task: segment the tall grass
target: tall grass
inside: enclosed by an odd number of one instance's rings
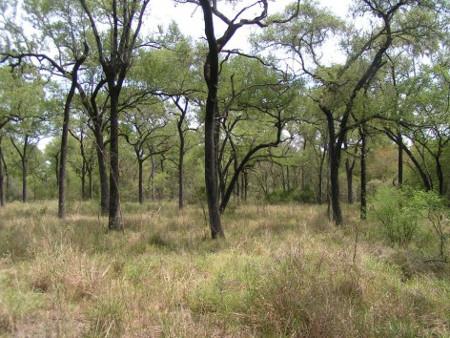
[[[351,217],[347,226],[339,230],[327,220],[325,210],[313,205],[257,206],[239,206],[223,217],[227,241],[211,241],[200,207],[191,206],[179,212],[175,204],[147,205],[127,204],[123,206],[126,233],[107,232],[105,218],[99,216],[97,207],[90,203],[78,203],[71,206],[67,221],[57,220],[56,202],[29,204],[11,204],[0,210],[0,335],[31,336],[64,335],[70,336],[197,337],[226,336],[244,337],[279,336],[340,337],[450,335],[450,275],[447,263],[432,267],[422,259],[426,253],[388,246],[371,234],[373,224],[360,223],[356,213],[349,209]],[[355,241],[355,228],[360,234]]]

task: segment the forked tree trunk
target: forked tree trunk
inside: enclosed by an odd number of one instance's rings
[[[208,95],[206,104],[205,127],[205,179],[206,191],[209,215],[209,221],[212,239],[225,236],[222,228],[219,210],[217,167],[216,139],[215,130],[216,126],[218,77],[219,77],[219,58],[218,60],[219,51],[214,34],[214,29],[211,5],[208,0],[200,0],[204,16],[205,26],[205,31],[208,42],[209,50],[204,67],[204,75],[208,88]]]

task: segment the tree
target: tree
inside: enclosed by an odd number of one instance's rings
[[[132,146],[138,163],[138,200],[141,205],[144,201],[143,186],[143,165],[145,161],[151,157],[166,151],[168,135],[158,135],[158,131],[166,127],[167,122],[164,118],[165,111],[159,99],[152,102],[148,102],[134,108],[126,110],[124,116],[125,118],[120,128],[121,130],[120,135],[124,137],[127,143]],[[163,145],[163,149],[159,150],[160,146]]]
[[[120,211],[119,184],[119,100],[126,76],[131,64],[135,49],[138,45],[138,39],[143,22],[147,6],[150,0],[143,0],[123,1],[113,0],[108,3],[104,3],[94,10],[91,3],[86,0],[79,0],[88,18],[94,35],[97,54],[98,59],[103,71],[109,94],[110,112],[110,181],[109,214],[108,229],[113,230],[118,230],[122,228]],[[105,35],[101,30],[104,22],[109,22],[110,26]]]
[[[238,30],[244,26],[254,25],[263,26],[268,25],[263,21],[267,18],[268,4],[268,0],[261,0],[255,1],[253,5],[242,8],[233,19],[230,19],[218,9],[217,1],[201,0],[186,0],[183,2],[192,3],[201,7],[203,13],[205,28],[205,33],[208,45],[208,51],[204,65],[204,77],[208,90],[208,95],[205,110],[205,181],[209,215],[209,221],[212,238],[224,237],[220,216],[219,207],[218,185],[217,176],[217,134],[216,130],[217,124],[217,104],[219,77],[219,55],[227,44]],[[217,38],[215,34],[214,22],[213,17],[216,17],[224,23],[226,28],[222,36]],[[250,9],[259,8],[260,12],[250,19],[244,18]]]
[[[422,5],[431,14],[434,6],[426,7],[430,4],[418,4],[414,1],[403,1],[387,2],[379,0],[361,0],[357,6],[357,12],[368,16],[372,22],[371,32],[367,34],[358,34],[354,29],[343,43],[347,51],[347,59],[343,65],[325,66],[321,60],[319,50],[332,32],[337,33],[344,25],[329,13],[318,8],[308,1],[301,8],[301,15],[286,25],[276,25],[272,28],[262,37],[262,41],[266,42],[266,46],[275,46],[288,50],[297,62],[302,74],[308,76],[316,86],[311,98],[318,106],[326,118],[329,146],[331,200],[334,220],[337,225],[341,224],[343,220],[339,197],[340,193],[339,182],[339,172],[342,148],[347,132],[355,127],[351,123],[351,116],[355,103],[364,89],[368,88],[380,69],[384,66],[384,60],[385,54],[395,41],[422,28],[426,28],[429,24],[415,20],[413,24],[407,20],[403,21],[409,13],[416,14],[415,6]]]
[[[24,58],[37,60],[41,72],[49,72],[50,76],[55,72],[71,82],[65,99],[61,137],[61,146],[58,175],[58,217],[64,218],[66,205],[66,171],[68,135],[71,105],[78,84],[78,73],[82,65],[88,57],[89,49],[84,33],[83,27],[85,27],[81,13],[81,9],[74,1],[68,0],[64,1],[44,0],[37,1],[24,1],[23,6],[25,14],[17,22],[7,19],[4,23],[4,29],[10,34],[9,38],[14,40],[15,44],[11,50],[2,51],[3,61],[10,60],[14,66],[21,64]],[[30,40],[29,34],[25,34],[22,25],[22,20],[31,24],[36,33]]]

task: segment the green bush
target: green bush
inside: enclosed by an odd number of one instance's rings
[[[421,203],[414,197],[416,192],[406,189],[401,189],[390,187],[380,187],[371,198],[371,207],[369,210],[370,215],[381,225],[382,232],[385,238],[392,243],[398,244],[406,246],[412,241],[418,229],[418,220],[422,213]]]
[[[298,190],[290,190],[276,189],[271,193],[266,196],[266,201],[269,203],[286,203],[290,202],[309,203],[314,203],[316,199],[314,191],[307,185],[304,190],[296,189]]]
[[[416,191],[413,197],[413,201],[415,206],[422,211],[422,216],[426,217],[430,224],[434,233],[438,236],[439,242],[439,257],[446,259],[445,246],[446,240],[450,233],[450,220],[449,209],[446,207],[444,199],[439,196],[439,194],[434,191]]]

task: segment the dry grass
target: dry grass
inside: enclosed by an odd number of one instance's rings
[[[413,253],[383,245],[366,230],[372,225],[360,224],[355,214],[344,229],[337,229],[327,220],[324,210],[316,206],[295,205],[277,206],[239,206],[223,218],[227,241],[211,241],[200,207],[191,206],[179,213],[174,204],[139,206],[135,204],[124,204],[126,233],[106,232],[106,219],[98,216],[96,207],[88,202],[71,205],[70,214],[64,222],[56,218],[56,203],[52,202],[24,205],[15,202],[0,210],[0,335],[15,336],[47,336],[214,337],[289,336],[327,337],[450,336],[450,276],[448,263],[431,268]],[[355,229],[360,231],[355,260]]]

